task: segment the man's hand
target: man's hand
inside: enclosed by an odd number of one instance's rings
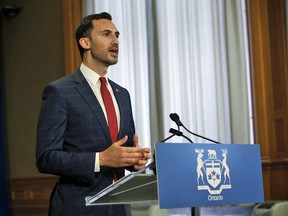
[[[134,169],[138,170],[139,169],[143,168],[147,163],[150,158],[151,158],[150,153],[150,148],[141,148],[138,143],[138,135],[134,135],[133,140],[135,148],[136,147],[141,149],[142,151],[142,155],[138,162],[138,164],[134,164]]]
[[[150,157],[150,148],[141,148],[138,143],[138,136],[134,135],[133,139],[135,147],[123,147],[122,145],[126,143],[128,138],[127,136],[119,140],[112,144],[109,148],[104,151],[99,153],[99,156],[100,166],[116,167],[134,166],[135,169],[139,169],[145,166],[145,165]]]

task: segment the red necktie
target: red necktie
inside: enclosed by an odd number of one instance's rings
[[[109,91],[106,84],[107,84],[106,79],[105,77],[100,77],[101,87],[101,92],[105,107],[107,115],[109,129],[112,140],[112,144],[113,143],[117,141],[118,133],[118,126],[116,113],[115,109],[110,92]]]
[[[105,107],[108,121],[108,125],[112,141],[112,143],[116,142],[117,141],[118,133],[118,126],[116,113],[112,98],[110,93],[107,87],[107,82],[105,77],[100,77],[101,86],[100,90],[101,90],[102,97]],[[116,172],[116,170],[114,170],[113,174],[114,182],[116,182],[118,178]]]

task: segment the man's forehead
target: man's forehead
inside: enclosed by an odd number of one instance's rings
[[[101,31],[105,30],[118,31],[118,30],[114,24],[112,23],[113,22],[107,19],[100,19],[98,20],[93,20],[93,28],[96,30]]]

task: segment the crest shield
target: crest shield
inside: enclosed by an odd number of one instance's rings
[[[220,184],[221,180],[221,162],[218,160],[209,160],[205,163],[206,173],[206,177],[209,184],[214,188],[215,188]]]

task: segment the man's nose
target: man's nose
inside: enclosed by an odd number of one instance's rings
[[[112,41],[113,44],[117,44],[118,45],[119,44],[119,40],[117,36],[115,34]]]

